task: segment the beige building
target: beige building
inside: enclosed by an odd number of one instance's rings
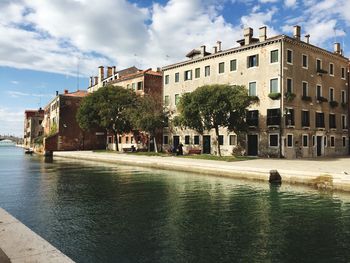
[[[107,68],[106,73],[104,67],[100,65],[98,77],[90,77],[90,84],[88,90],[91,93],[107,85],[120,86],[125,88],[134,90],[139,96],[150,95],[161,104],[162,98],[162,73],[158,70],[146,69],[148,70],[140,70],[135,67],[131,67],[123,70],[117,71],[115,66]],[[117,137],[118,143],[118,149],[130,149],[131,146],[137,146],[137,149],[146,148],[150,146],[152,150],[154,146],[153,141],[150,143],[148,136],[142,132],[139,132],[136,136],[132,133],[122,135]],[[107,145],[108,149],[115,150],[116,140],[112,134],[107,135]],[[161,144],[161,136],[157,136],[157,140],[158,144]]]
[[[43,129],[42,124],[44,117],[44,112],[45,111],[40,108],[39,110],[26,110],[24,116],[24,146],[28,148],[34,148],[35,144],[35,140],[43,135]]]
[[[253,31],[250,27],[244,30],[244,38],[237,41],[240,46],[222,51],[220,42],[213,48],[212,53],[208,53],[205,46],[193,50],[186,56],[190,59],[163,68],[164,102],[171,112],[176,113],[176,106],[182,94],[190,92],[203,85],[216,84],[245,85],[251,96],[258,96],[260,102],[248,108],[247,119],[249,130],[245,138],[239,142],[243,149],[237,148],[237,135],[222,128],[219,142],[224,155],[229,155],[238,150],[250,155],[291,158],[341,155],[348,154],[348,90],[347,77],[348,59],[344,57],[339,44],[335,43],[333,52],[328,51],[310,44],[308,34],[303,41],[300,36],[301,28],[295,25],[293,37],[283,35],[267,38],[267,27],[260,28],[258,38],[253,38]],[[164,130],[163,142],[165,147],[176,146],[180,141],[185,147],[185,151],[192,149],[201,149],[203,153],[215,153],[216,149],[214,132],[210,131],[203,134],[199,134],[191,130],[183,130],[177,127],[173,127]]]

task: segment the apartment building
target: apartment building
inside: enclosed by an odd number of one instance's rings
[[[30,148],[34,147],[36,137],[37,138],[38,138],[43,135],[43,130],[42,123],[44,116],[44,112],[45,111],[40,108],[39,110],[26,110],[24,114],[24,143],[23,143],[25,147]]]
[[[92,93],[105,86],[108,85],[120,86],[125,88],[134,90],[138,95],[142,96],[147,95],[152,96],[155,100],[159,100],[161,106],[162,98],[162,74],[159,69],[155,70],[150,69],[144,70],[137,69],[136,67],[132,67],[118,71],[117,71],[115,66],[107,68],[106,73],[104,67],[100,65],[98,77],[90,77],[90,84],[88,90],[88,92]],[[115,139],[113,134],[108,134],[107,139],[107,147],[114,151],[116,146],[115,143],[118,139],[118,149],[129,148],[133,145],[139,149],[144,148],[151,147],[151,151],[154,146],[154,142],[149,140],[148,135],[140,131],[135,137],[135,133],[124,134]],[[156,137],[158,144],[161,144],[162,138],[161,133],[163,132],[161,131]]]
[[[334,50],[331,52],[310,44],[310,35],[306,35],[305,39],[301,40],[301,30],[300,26],[294,26],[294,36],[280,35],[267,38],[267,28],[262,26],[259,30],[259,36],[255,38],[251,28],[244,29],[244,38],[237,41],[239,46],[225,50],[221,50],[221,42],[217,42],[211,53],[206,50],[206,46],[193,50],[187,54],[188,60],[163,67],[164,83],[164,103],[175,115],[177,104],[182,94],[190,92],[203,85],[216,84],[245,85],[250,96],[258,96],[259,103],[251,106],[247,111],[247,121],[249,128],[245,138],[239,142],[245,153],[252,156],[282,157],[291,158],[344,155],[348,153],[348,93],[347,71],[349,60],[344,57],[339,43],[334,43]],[[180,142],[185,145],[185,150],[193,149],[201,149],[203,153],[216,153],[214,131],[207,131],[203,135],[189,129],[183,130],[178,127],[172,127],[164,130],[163,141],[165,146],[176,145]],[[223,154],[229,155],[238,150],[236,134],[221,127],[219,141]]]
[[[63,94],[59,94],[56,91],[56,96],[45,108],[44,119],[42,124],[44,128],[45,139],[44,140],[44,148],[45,152],[60,151],[83,150],[89,150],[106,149],[106,131],[102,129],[87,131],[82,130],[79,126],[76,119],[76,115],[82,99],[89,94],[85,91],[79,90],[75,92],[70,92],[66,89]]]

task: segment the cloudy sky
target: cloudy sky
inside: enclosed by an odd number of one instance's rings
[[[97,1],[85,0],[0,0],[0,134],[12,134],[22,136],[23,118],[24,109],[35,109],[46,104],[53,96],[56,90],[61,92],[65,89],[73,90],[87,88],[89,75],[97,75],[97,66],[116,65],[118,69],[135,65],[140,68],[163,66],[184,59],[184,55],[190,50],[203,44],[213,46],[217,40],[221,40],[224,49],[236,46],[235,41],[242,37],[242,28],[249,26],[256,30],[263,25],[268,25],[268,36],[279,34],[291,34],[293,25],[302,25],[302,34],[311,34],[311,43],[330,50],[335,40],[343,44],[345,53],[349,58],[350,52],[350,0],[168,0],[101,0]],[[79,79],[76,75],[79,67]]]

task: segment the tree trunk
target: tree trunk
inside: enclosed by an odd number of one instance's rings
[[[221,152],[219,140],[219,129],[217,125],[215,128],[216,137],[217,147],[217,155],[221,157]]]
[[[115,130],[114,132],[114,136],[116,148],[117,153],[119,150],[118,142],[119,142],[118,138],[118,134]]]
[[[157,137],[153,136],[154,148],[154,152],[158,153],[157,145],[156,138]]]

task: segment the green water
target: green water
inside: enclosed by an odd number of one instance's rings
[[[51,163],[37,157],[24,155],[23,150],[12,147],[1,147],[0,152],[0,205],[28,226],[77,262],[258,262],[350,262],[350,196],[321,192],[306,188],[283,185],[279,187],[271,187],[267,184],[204,176],[115,165],[100,165],[96,163],[56,160]]]

